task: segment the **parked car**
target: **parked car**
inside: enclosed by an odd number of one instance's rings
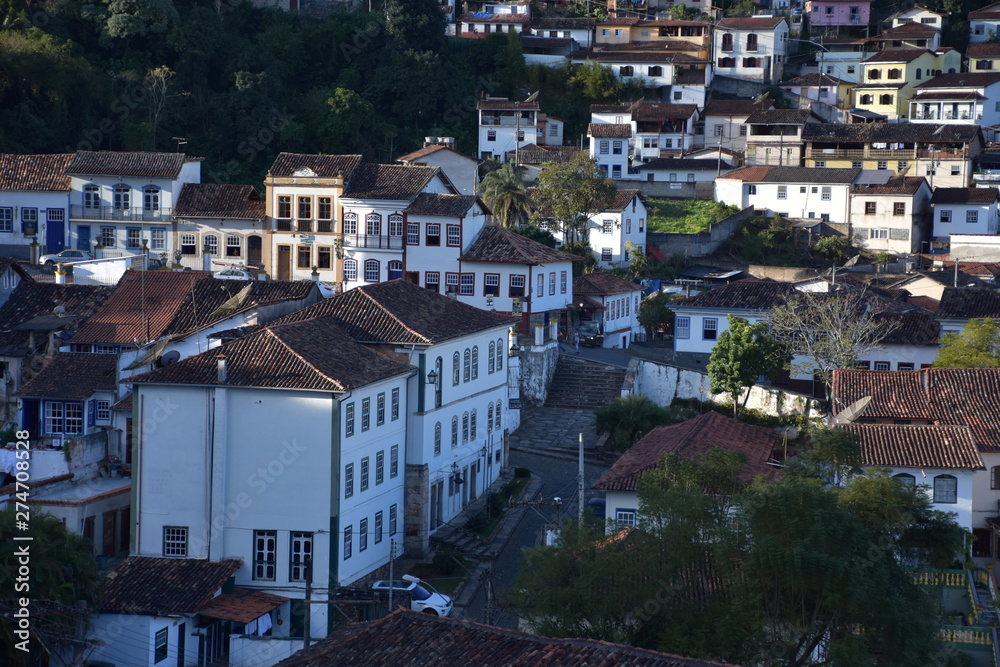
[[[580,341],[581,346],[588,347],[603,347],[604,340],[604,336],[595,329],[587,327],[582,327],[579,329]]]
[[[67,249],[57,253],[44,255],[39,259],[39,263],[43,265],[51,266],[58,263],[68,263],[92,260],[92,255],[87,251],[71,249]]]
[[[241,269],[230,268],[218,272],[214,274],[214,277],[218,279],[235,280],[252,280],[253,278],[249,272]]]
[[[438,616],[447,617],[452,613],[453,601],[449,596],[436,592],[431,592],[415,581],[401,580],[378,580],[372,584],[372,590],[377,591],[387,592],[391,589],[395,592],[402,592],[409,593],[411,600],[411,610]]]

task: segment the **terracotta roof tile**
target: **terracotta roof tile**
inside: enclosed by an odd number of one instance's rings
[[[617,113],[621,112],[623,113],[628,112],[629,105],[625,104],[590,104],[590,114],[599,113]]]
[[[278,663],[278,667],[326,667],[332,665],[393,665],[397,667],[443,664],[480,665],[503,665],[507,667],[531,667],[544,666],[581,667],[728,667],[722,663],[681,657],[669,654],[591,639],[554,639],[453,618],[446,618],[400,609],[378,620],[343,626],[315,644]]]
[[[441,170],[437,167],[372,164],[365,164],[360,166],[349,181],[341,197],[345,199],[366,199],[411,201],[418,196],[434,175]]]
[[[181,614],[198,612],[239,568],[242,562],[236,558],[217,562],[196,559],[131,556],[123,560],[105,582],[102,591],[100,610],[105,613],[142,614]]]
[[[591,123],[588,127],[588,135],[595,138],[631,138],[632,134],[631,125],[627,124],[595,123]]]
[[[957,287],[945,287],[941,297],[937,313],[938,318],[956,318],[960,319],[983,318],[1000,318],[1000,293],[992,289]]]
[[[29,191],[70,191],[70,179],[66,174],[66,170],[75,154],[68,154],[36,154],[32,155],[12,154],[0,154],[0,190]]]
[[[718,177],[718,179],[739,180],[747,182],[762,182],[764,178],[774,167],[768,166],[750,166],[737,169],[727,174]]]
[[[311,281],[247,281],[221,280],[210,277],[204,277],[192,284],[167,327],[161,333],[165,336],[177,336],[197,331],[254,307],[270,304],[299,301],[308,306],[322,298],[315,284]]]
[[[114,287],[102,286],[63,285],[22,281],[0,309],[0,354],[7,356],[25,356],[34,352],[28,348],[33,322],[38,322],[41,331],[75,331],[100,307],[113,291]],[[53,317],[66,321],[60,326],[57,322],[47,321]],[[63,312],[59,314],[52,312],[60,307]],[[38,318],[44,318],[46,322],[40,322]]]
[[[852,124],[822,123],[810,123],[805,125],[802,138],[807,141],[822,141],[903,143],[916,142],[938,143],[971,142],[980,134],[979,126],[972,124],[898,123],[856,123]]]
[[[832,385],[836,412],[866,396],[872,396],[871,401],[860,418],[864,421],[883,419],[917,420],[940,425],[964,425],[970,427],[979,451],[1000,452],[1000,403],[995,399],[1000,393],[1000,369],[957,369],[931,368],[904,372],[853,370],[834,370]]]
[[[995,3],[969,12],[968,17],[971,20],[993,20],[1000,19],[1000,3]]]
[[[911,22],[898,26],[884,30],[876,39],[910,39],[931,38],[941,30],[930,25]]]
[[[551,248],[496,224],[485,226],[479,236],[460,259],[466,261],[509,263],[537,265],[555,262],[566,262],[581,261],[580,256]]]
[[[260,387],[278,389],[293,389],[339,393],[412,371],[412,366],[391,359],[354,342],[333,318],[319,318],[284,324],[267,326],[249,335],[207,352],[134,377],[128,381],[138,384],[186,384],[212,386]],[[221,383],[218,376],[218,360],[222,354],[226,358],[227,370],[225,381]]]
[[[766,464],[779,437],[774,430],[746,424],[712,411],[677,424],[656,427],[626,451],[595,484],[592,488],[610,491],[636,491],[638,479],[642,472],[655,468],[664,454],[674,453],[694,460],[709,450],[715,448],[742,451],[747,457],[744,470],[739,477],[747,482],[758,475],[773,477],[777,475],[777,469]]]
[[[177,178],[184,164],[189,161],[202,159],[192,158],[180,153],[98,151],[77,151],[65,172],[71,175],[102,175],[128,177]]]
[[[780,87],[789,86],[833,86],[849,84],[850,82],[845,81],[829,75],[816,72],[798,76],[778,84]]]
[[[211,183],[187,183],[183,188],[174,208],[174,216],[179,217],[262,219],[265,214],[264,202],[252,185],[221,184]]]
[[[276,320],[275,324],[330,316],[355,340],[364,344],[430,345],[502,326],[509,326],[517,321],[510,317],[484,310],[402,280],[386,282],[362,286],[323,300],[310,307]]]
[[[361,163],[363,159],[361,155],[334,155],[302,154],[281,152],[276,158],[269,171],[270,175],[277,177],[291,177],[301,170],[308,170],[316,174],[320,178],[331,178],[341,176],[348,180]]]
[[[487,99],[478,101],[476,109],[481,110],[539,110],[539,103],[536,101],[529,102],[504,99]]]
[[[200,609],[200,614],[207,617],[233,621],[239,623],[249,623],[259,618],[289,600],[289,598],[265,592],[234,587],[233,592],[219,595],[212,599]]]
[[[675,301],[672,306],[745,309],[754,310],[768,310],[783,303],[795,290],[791,283],[779,282],[767,280],[745,279],[711,289],[703,293]]]
[[[21,387],[16,395],[20,397],[43,398],[60,398],[80,400],[87,399],[97,391],[115,391],[117,387],[117,354],[97,354],[74,352],[63,352],[55,355],[41,371]]]
[[[923,177],[893,177],[885,185],[862,186],[857,186],[853,187],[851,192],[854,196],[877,195],[910,195],[915,194],[926,181]]]
[[[748,116],[762,108],[766,108],[773,105],[773,101],[767,100],[761,102],[751,99],[737,99],[733,100],[713,99],[706,104],[702,113],[703,116],[713,115],[726,116],[735,116],[744,115]]]
[[[640,189],[621,188],[616,190],[611,204],[604,208],[605,211],[621,211],[630,206],[633,200],[637,197],[644,201],[645,197]]]
[[[732,17],[722,19],[718,24],[718,28],[729,29],[773,29],[783,22],[785,18],[778,16],[773,17]]]
[[[746,119],[745,124],[797,124],[802,125],[816,118],[809,109],[763,109],[755,112]]]
[[[959,188],[935,188],[931,201],[932,204],[973,204],[977,203],[988,204],[995,202],[1000,198],[1000,190],[996,187],[972,188]]]
[[[783,183],[852,184],[863,169],[857,168],[812,168],[782,167],[773,167],[763,178],[762,182]]]
[[[988,86],[1000,81],[1000,72],[960,72],[958,73],[944,73],[916,86],[917,89],[948,87],[983,87]]]
[[[670,120],[687,119],[697,112],[697,106],[692,104],[682,104],[660,103],[643,102],[637,108],[633,110],[632,119],[638,122],[662,122]]]
[[[985,469],[970,430],[967,426],[900,425],[880,424],[849,424],[840,427],[858,436],[861,450],[862,465],[873,466],[918,468]]]
[[[519,155],[518,160],[522,165],[541,165],[547,163],[565,163],[582,151],[576,146],[560,146],[529,144],[518,148]],[[509,156],[513,156],[514,150],[506,152]]]
[[[933,314],[922,308],[918,310],[914,310],[900,313],[896,312],[889,312],[876,317],[889,318],[899,323],[888,337],[883,341],[887,344],[927,346],[935,346],[939,343],[940,326]]]
[[[570,52],[570,58],[574,60],[592,60],[600,62],[629,62],[633,63],[670,62],[684,63],[705,62],[682,52],[658,51],[642,51],[638,52],[620,51],[597,51],[585,49]]]
[[[631,293],[645,289],[640,285],[627,281],[608,271],[597,271],[579,276],[573,279],[573,292],[574,298],[583,295],[593,295],[600,296],[605,295]]]
[[[915,60],[929,51],[921,48],[907,49],[889,49],[881,51],[862,61],[864,63],[907,63]]]
[[[983,43],[979,44],[970,44],[968,45],[966,54],[968,58],[981,58],[1000,57],[1000,43]]]
[[[477,201],[477,197],[469,195],[460,195],[429,193],[421,193],[403,212],[410,215],[441,216],[458,218],[467,216],[473,206]]]

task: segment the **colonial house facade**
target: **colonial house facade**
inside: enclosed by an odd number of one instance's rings
[[[854,245],[874,253],[885,252],[900,255],[907,255],[920,252],[925,240],[929,238],[931,189],[923,177],[894,177],[883,183],[856,184],[850,192],[850,206],[851,238]]]
[[[992,42],[1000,32],[1000,3],[995,3],[969,12],[968,16],[969,26],[969,44],[978,44]]]
[[[803,219],[818,219],[826,222],[845,223],[850,220],[850,194],[853,185],[861,173],[861,169],[820,169],[812,168],[755,166],[738,169],[716,179],[715,184],[715,200],[730,205],[736,205],[742,209],[751,206],[767,215],[777,214],[785,217]]]
[[[717,24],[714,36],[715,75],[772,84],[781,80],[788,51],[787,47],[789,28],[785,17],[760,15],[751,17],[724,18]]]
[[[65,170],[73,158],[73,154],[24,155],[14,154],[0,154],[0,251],[5,256],[34,261],[42,254],[58,253],[66,247],[70,198],[70,180]],[[39,253],[32,257],[30,245],[37,240]],[[90,246],[81,249],[92,251]]]
[[[264,240],[266,235],[264,202],[252,185],[188,183],[183,187],[173,212],[172,246],[175,251],[171,259],[174,266],[197,270],[221,270],[227,265],[239,265],[255,269],[262,268]]]
[[[574,304],[578,307],[582,324],[588,320],[596,325],[595,329],[603,338],[603,347],[610,348],[627,349],[630,345],[643,330],[638,318],[643,286],[623,279],[607,271],[596,271],[576,277],[573,281],[573,294]]]
[[[478,142],[480,159],[489,158],[503,160],[508,152],[525,145],[538,143],[536,128],[538,123],[539,105],[536,101],[512,101],[505,98],[488,97],[477,102],[479,133]]]
[[[997,187],[979,188],[970,188],[966,187],[954,188],[936,188],[931,201],[933,212],[933,236],[935,241],[950,243],[952,235],[997,235],[1000,218],[1000,191]]]

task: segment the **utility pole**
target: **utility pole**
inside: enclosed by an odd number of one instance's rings
[[[390,614],[393,610],[393,587],[392,582],[394,578],[394,538],[390,538],[390,551],[389,574],[390,585],[389,588],[389,607],[388,611]]]
[[[310,644],[311,624],[311,597],[312,561],[311,556],[306,565],[306,573],[305,601],[304,610],[304,648],[308,648]]]
[[[578,477],[578,523],[582,529],[584,516],[584,454],[583,435],[581,431],[578,436],[579,448]]]

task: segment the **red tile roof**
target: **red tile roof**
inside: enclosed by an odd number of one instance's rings
[[[117,387],[117,354],[97,354],[73,352],[63,352],[55,355],[41,371],[21,387],[16,395],[25,398],[60,398],[76,400],[89,399],[96,391],[115,391]]]
[[[908,39],[931,39],[935,34],[940,33],[939,29],[930,25],[911,22],[885,30],[877,39],[895,39],[899,40]]]
[[[918,48],[912,49],[890,49],[878,52],[862,62],[865,63],[907,63],[917,59],[924,54],[930,52],[926,49]]]
[[[68,175],[102,175],[126,177],[177,178],[184,164],[190,161],[200,161],[202,158],[191,158],[181,153],[100,151],[77,151],[66,170]]]
[[[851,189],[851,194],[855,196],[876,195],[912,195],[918,192],[921,186],[926,184],[926,180],[922,177],[894,177],[883,185],[862,186],[856,185]]]
[[[588,135],[595,138],[630,138],[632,135],[631,125],[627,124],[595,123],[591,123],[588,127]]]
[[[832,86],[845,85],[851,83],[835,77],[817,72],[813,72],[804,75],[798,76],[783,82],[779,83],[779,87],[792,86]]]
[[[265,213],[264,202],[252,185],[221,184],[211,183],[189,183],[184,185],[174,208],[174,215],[178,217],[263,219]]]
[[[416,667],[420,665],[502,665],[509,667],[728,667],[722,663],[689,658],[597,640],[585,639],[554,639],[453,618],[446,618],[400,609],[378,620],[342,626],[315,644],[278,663],[278,667],[328,667],[334,665],[392,665],[396,667]]]
[[[931,204],[990,204],[996,202],[1000,196],[1000,190],[996,187],[985,187],[981,188],[973,187],[952,187],[946,188],[940,187],[935,189],[931,200]]]
[[[1000,43],[984,43],[980,44],[970,44],[968,45],[966,54],[968,58],[981,58],[1000,57]]]
[[[697,106],[692,104],[681,104],[661,103],[643,102],[633,111],[632,116],[633,120],[640,122],[661,122],[670,120],[687,119],[697,112]]]
[[[262,591],[257,591],[234,587],[233,593],[225,593],[215,597],[200,609],[200,614],[207,617],[233,621],[239,623],[250,623],[291,599]]]
[[[718,24],[718,28],[729,29],[771,29],[775,28],[784,21],[783,17],[776,16],[774,17],[734,17],[722,19]]]
[[[617,294],[628,294],[645,289],[640,285],[627,281],[608,271],[596,271],[573,278],[573,292],[574,298],[588,295],[599,296]]]
[[[995,3],[970,12],[967,17],[971,20],[995,20],[1000,19],[1000,3]]]
[[[749,278],[714,288],[699,294],[676,301],[671,306],[756,310],[769,310],[775,306],[783,304],[788,297],[796,291],[791,283]]]
[[[12,154],[0,154],[0,190],[29,191],[70,191],[70,179],[66,174],[66,170],[75,154],[68,154],[36,154],[32,155]]]
[[[105,286],[59,285],[52,283],[40,283],[27,280],[21,282],[0,309],[0,354],[7,356],[26,356],[33,353],[29,346],[32,331],[37,326],[39,331],[76,331],[104,302],[115,288]]]
[[[556,262],[571,262],[582,261],[582,257],[546,246],[513,231],[496,224],[485,225],[479,236],[460,259],[464,261],[506,263],[533,265],[546,264]]]
[[[938,75],[915,87],[918,89],[948,87],[983,87],[991,85],[1000,80],[1000,72],[960,72],[956,73],[945,73]]]
[[[774,167],[770,166],[748,166],[733,171],[727,174],[719,176],[717,180],[721,179],[732,180],[739,180],[747,182],[761,182]]]
[[[134,345],[136,340],[141,344],[159,339],[171,322],[195,282],[207,276],[203,271],[167,272],[131,271],[126,272],[111,295],[97,312],[84,324],[73,338],[71,343],[88,343]]]
[[[480,110],[538,110],[540,104],[536,101],[529,102],[521,101],[512,101],[505,98],[501,99],[491,99],[481,100],[477,102],[477,109]]]
[[[105,582],[102,591],[100,610],[105,613],[114,613],[144,615],[159,615],[196,613],[211,600],[222,586],[239,568],[242,561],[233,559],[216,562],[196,559],[131,556],[123,560]]]
[[[621,211],[630,206],[633,200],[638,197],[645,202],[645,198],[641,190],[636,189],[622,188],[616,190],[612,203],[603,209],[606,211]]]
[[[1000,400],[1000,369],[956,369],[932,368],[905,372],[854,370],[834,370],[832,382],[833,393],[836,398],[834,410],[838,412],[848,405],[866,396],[873,397],[860,419],[864,421],[873,420],[914,420],[941,425],[964,425],[969,427],[980,451],[1000,452]]]
[[[938,309],[936,314],[938,318],[970,319],[975,318],[1000,318],[1000,294],[993,289],[960,287],[945,287],[941,297]],[[949,278],[954,274],[948,273]]]
[[[740,451],[746,454],[747,460],[740,479],[748,481],[759,475],[774,477],[778,472],[775,467],[767,465],[779,435],[772,429],[749,425],[716,412],[711,411],[678,424],[656,427],[625,452],[619,460],[594,484],[592,488],[610,491],[636,491],[638,479],[641,473],[656,467],[664,454],[674,453],[694,460],[709,450],[715,448]]]
[[[713,99],[707,103],[702,113],[703,116],[713,115],[726,116],[738,116],[743,115],[747,116],[762,108],[768,108],[774,105],[772,100],[764,100],[762,103],[752,99],[737,99],[733,100]]]
[[[348,179],[363,161],[362,155],[327,155],[290,153],[282,152],[276,158],[269,171],[270,176],[284,178],[291,177],[300,170],[308,170],[316,174],[317,178],[333,178],[339,176]]]
[[[985,469],[969,428],[965,426],[901,425],[879,424],[849,424],[840,427],[858,436],[861,450],[862,465],[870,466],[925,468]]]
[[[440,167],[409,165],[362,164],[349,181],[341,197],[355,199],[400,200],[411,201],[418,196],[436,174],[440,171]]]
[[[416,197],[410,205],[405,209],[404,213],[409,215],[440,216],[459,218],[467,216],[474,205],[477,201],[477,197],[469,195],[463,195],[428,193],[422,193]],[[485,205],[480,202],[485,210]]]

